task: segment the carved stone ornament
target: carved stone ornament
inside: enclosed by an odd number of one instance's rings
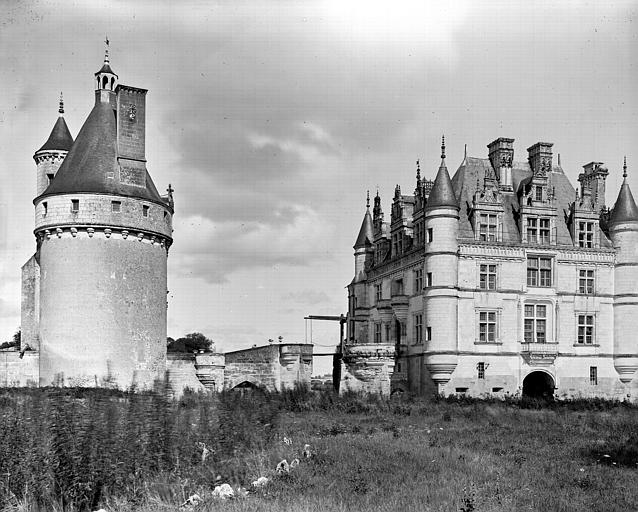
[[[94,228],[87,228],[87,232],[89,236],[89,237],[93,237],[94,232]]]
[[[132,104],[129,109],[129,118],[132,122],[133,121],[136,119],[137,112],[136,105]]]
[[[122,237],[123,239],[127,239],[129,233],[128,230],[123,230],[122,233]]]

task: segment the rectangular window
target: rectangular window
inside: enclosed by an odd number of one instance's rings
[[[147,205],[143,205],[143,217],[148,217],[149,213],[149,206]]]
[[[479,379],[485,379],[485,363],[483,362],[479,362],[477,365],[478,380]]]
[[[53,180],[55,176],[54,173],[47,173],[47,175],[48,183],[50,184]]]
[[[578,315],[578,323],[577,344],[586,345],[592,345],[594,340],[594,315],[586,314]]]
[[[534,217],[527,217],[527,242],[533,244],[549,245],[551,241],[551,224],[549,218],[541,217],[542,218]]]
[[[525,314],[524,323],[524,341],[527,343],[546,343],[547,318],[547,305],[540,305],[526,304],[524,310]]]
[[[535,189],[535,200],[538,201],[542,201],[543,199],[543,188],[540,186],[536,186]]]
[[[535,243],[537,239],[537,219],[532,217],[527,219],[527,238],[528,242],[533,243]]]
[[[121,202],[119,201],[113,201],[111,202],[112,212],[117,213],[121,212]]]
[[[579,272],[579,293],[586,294],[594,294],[594,270],[580,269]]]
[[[431,287],[432,286],[433,278],[432,272],[428,272],[426,275],[426,282],[425,286],[427,287]]]
[[[79,212],[79,200],[77,199],[72,199],[71,201],[72,203],[71,208],[71,212],[75,213]]]
[[[479,288],[483,290],[496,290],[496,270],[497,266],[494,264],[480,264],[480,271]]]
[[[427,231],[427,243],[431,243],[433,240],[433,228],[428,228]]]
[[[497,330],[497,314],[493,311],[479,311],[479,341],[485,343],[492,343],[496,342]]]
[[[374,326],[375,329],[374,334],[374,342],[377,343],[381,343],[381,323],[375,323]]]
[[[598,385],[598,375],[597,368],[596,366],[592,366],[591,368],[590,366],[590,376],[589,374],[590,380],[590,385],[594,385],[594,386]]]
[[[402,254],[403,250],[403,235],[404,234],[401,233],[397,234],[397,246],[398,250],[397,254],[399,255]]]
[[[416,245],[419,246],[423,245],[423,223],[421,222],[417,222],[415,226],[416,238]]]
[[[427,325],[425,334],[426,338],[426,341],[430,341],[432,338],[432,330],[430,326],[428,326]]]
[[[479,219],[479,235],[478,239],[482,241],[497,241],[497,214],[480,214]]]
[[[546,245],[550,243],[550,218],[539,218],[539,238],[538,243]]]
[[[393,295],[403,295],[404,293],[404,288],[403,279],[398,279],[394,281],[393,286]]]
[[[422,322],[423,316],[422,314],[418,314],[414,316],[415,320],[415,343],[422,343],[423,341],[423,329]]]
[[[535,287],[539,286],[542,287],[551,287],[552,283],[552,258],[535,256],[528,256],[527,261],[527,285]]]
[[[388,344],[391,340],[390,333],[390,325],[391,324],[387,323],[385,325],[385,339]]]
[[[414,272],[414,293],[417,294],[421,292],[423,288],[423,270],[421,269],[416,269]]]
[[[593,241],[594,241],[594,222],[579,222],[579,226],[578,239],[579,247],[588,248],[594,247]]]
[[[378,302],[382,300],[382,285],[380,284],[376,284],[375,287],[375,293],[376,301]]]
[[[42,203],[43,207],[43,213],[42,215],[43,217],[47,215],[48,211],[48,206],[47,202],[44,202]]]

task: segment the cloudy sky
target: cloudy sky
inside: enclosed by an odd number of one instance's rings
[[[438,168],[441,133],[447,137],[449,166],[453,172],[461,161],[465,143],[471,156],[487,156],[486,144],[500,136],[515,138],[515,154],[524,161],[527,147],[540,140],[552,142],[568,175],[575,180],[583,165],[593,160],[605,162],[609,168],[607,203],[613,205],[619,185],[623,155],[627,155],[632,188],[638,192],[638,79],[637,2],[389,1],[385,0],[263,1],[3,1],[0,7],[0,177],[0,340],[8,339],[19,325],[20,267],[34,251],[32,200],[35,194],[35,166],[31,156],[45,141],[56,119],[59,92],[64,91],[67,124],[75,138],[93,103],[93,74],[102,64],[105,34],[110,40],[111,64],[123,84],[147,88],[147,157],[149,170],[160,192],[171,182],[176,191],[175,242],[169,257],[169,335],[176,337],[192,331],[203,331],[225,350],[260,344],[280,335],[289,342],[306,339],[305,315],[346,313],[346,286],[353,276],[352,248],[365,210],[365,190],[380,191],[387,214],[395,184],[412,191],[417,157],[427,178]],[[337,341],[339,326],[314,323],[313,341],[327,346]]]

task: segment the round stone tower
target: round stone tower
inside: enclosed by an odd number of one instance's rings
[[[425,272],[431,275],[431,284],[424,291],[424,314],[429,338],[426,342],[425,364],[433,381],[437,384],[439,392],[443,392],[442,387],[449,381],[458,361],[458,296],[457,287],[458,265],[458,240],[459,207],[445,161],[445,143],[442,139],[442,161],[425,207],[424,227],[426,236],[425,253]]]
[[[614,366],[619,375],[621,381],[626,384],[631,381],[638,367],[636,335],[638,331],[638,293],[635,288],[638,281],[638,208],[635,202],[627,181],[626,160],[623,167],[623,182],[616,202],[610,216],[609,223],[609,232],[616,254],[616,261],[614,271]]]
[[[167,254],[172,241],[173,200],[170,184],[167,197],[159,194],[146,168],[145,147],[145,90],[118,84],[117,75],[111,70],[107,51],[104,64],[95,75],[95,104],[54,178],[45,189],[41,190],[38,166],[38,195],[35,200],[35,234],[37,245],[35,258],[39,265],[39,315],[40,385],[150,387],[156,379],[163,377],[166,365]]]

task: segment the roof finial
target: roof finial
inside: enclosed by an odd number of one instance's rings
[[[370,197],[369,190],[367,190],[367,191],[366,208],[369,209],[370,205]]]
[[[106,35],[105,40],[106,41],[104,41],[106,45],[104,62],[107,63],[109,63],[109,42],[108,35]]]
[[[416,175],[417,181],[420,181],[421,177],[420,172],[420,163],[419,159],[417,159],[416,164],[417,168],[417,172]]]
[[[464,160],[467,160],[467,144],[464,144]]]
[[[624,157],[623,172],[623,178],[627,178],[627,167],[626,156]]]
[[[62,92],[60,92],[59,107],[59,114],[64,114],[64,107],[63,96]]]
[[[561,164],[561,156],[559,152],[558,154],[558,165],[560,168]]]
[[[445,159],[445,138],[443,134],[442,136],[441,153],[441,158],[444,159]]]

